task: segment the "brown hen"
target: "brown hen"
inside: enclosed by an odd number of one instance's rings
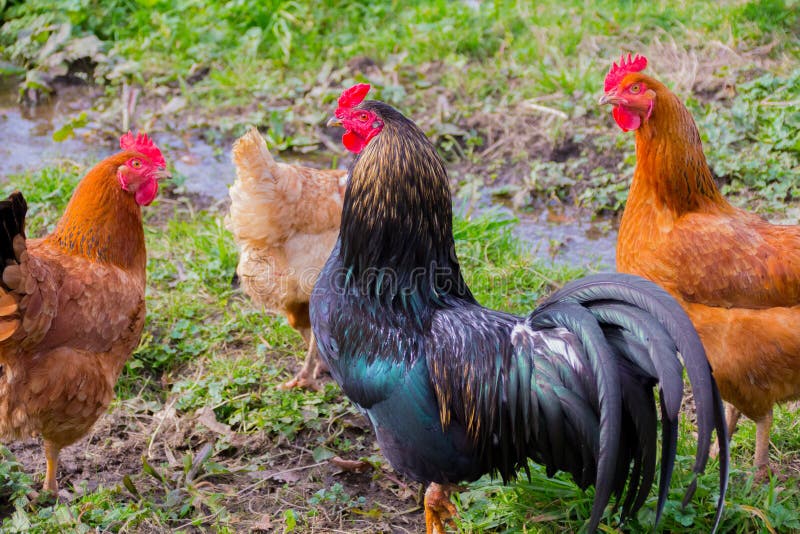
[[[0,203],[0,254],[3,260],[0,296],[0,435],[5,439],[17,439],[39,434],[43,437],[47,464],[44,489],[57,493],[57,473],[59,450],[84,436],[112,401],[114,385],[127,359],[138,344],[145,317],[145,277],[146,255],[140,205],[148,205],[157,195],[159,179],[168,175],[161,152],[144,134],[134,137],[130,132],[121,138],[122,151],[98,164],[81,180],[54,232],[41,239],[25,239],[24,224],[27,204],[19,191]]]
[[[254,127],[234,143],[233,156],[237,177],[230,189],[231,205],[227,223],[241,252],[237,272],[242,288],[251,299],[273,313],[284,314],[291,326],[299,331],[309,346],[304,364],[295,377],[282,386],[286,388],[301,387],[319,388],[318,375],[321,368],[311,330],[308,309],[310,295],[317,278],[335,243],[339,230],[346,177],[346,171],[317,169],[275,162],[259,132]]]
[[[602,103],[614,105],[614,118],[624,131],[635,130],[637,164],[620,228],[617,250],[617,269],[643,276],[660,284],[684,305],[701,337],[723,398],[731,404],[727,407],[729,434],[734,431],[740,412],[757,422],[755,462],[759,478],[766,476],[769,466],[768,445],[774,403],[800,398],[800,227],[774,225],[727,202],[716,186],[703,152],[699,132],[689,111],[665,85],[642,73],[647,59],[627,57],[609,71]]]

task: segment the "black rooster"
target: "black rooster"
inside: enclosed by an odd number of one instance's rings
[[[549,475],[566,470],[583,489],[592,484],[597,488],[588,531],[595,531],[612,494],[621,499],[623,519],[641,508],[655,478],[658,434],[654,387],[658,385],[662,419],[662,455],[657,518],[665,502],[675,458],[683,382],[680,352],[693,390],[698,426],[698,448],[694,470],[699,474],[706,465],[713,428],[720,437],[720,494],[716,523],[720,517],[727,486],[728,454],[721,400],[700,340],[682,308],[661,288],[639,277],[620,274],[594,275],[569,283],[525,318],[491,310],[477,303],[463,279],[454,249],[451,198],[444,164],[422,130],[392,107],[378,101],[363,101],[370,86],[362,83],[342,93],[333,123],[344,126],[343,144],[357,155],[350,169],[339,239],[316,284],[310,301],[312,326],[322,356],[345,393],[371,421],[383,453],[398,472],[428,485],[425,498],[427,532],[440,531],[455,510],[448,497],[454,483],[474,480],[486,473],[498,473],[508,481],[531,459],[546,466]]]

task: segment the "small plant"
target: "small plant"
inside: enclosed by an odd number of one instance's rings
[[[33,492],[33,482],[30,476],[26,474],[22,467],[11,452],[4,446],[0,444],[0,507],[10,505],[18,509],[24,509],[29,503],[28,495]]]

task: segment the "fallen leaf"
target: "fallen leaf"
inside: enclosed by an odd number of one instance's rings
[[[329,459],[329,462],[337,467],[342,471],[362,473],[372,469],[372,465],[366,461],[360,460],[347,460],[337,456]]]
[[[197,421],[203,424],[207,428],[213,432],[231,438],[235,436],[235,433],[230,426],[219,422],[216,418],[216,416],[212,408],[205,406],[196,412],[197,417]]]
[[[252,525],[250,532],[273,532],[274,528],[270,517],[265,515],[259,521]]]

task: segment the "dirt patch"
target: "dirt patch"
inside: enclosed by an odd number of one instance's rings
[[[86,492],[95,491],[99,486],[112,487],[120,483],[125,475],[132,475],[141,471],[141,457],[146,442],[135,417],[121,409],[117,409],[101,419],[87,436],[61,452],[58,476],[60,487],[60,497],[69,500]],[[8,447],[29,474],[33,475],[38,485],[44,480],[45,460],[41,438],[10,443]]]
[[[365,470],[355,471],[344,470],[327,458],[315,458],[314,447],[332,430],[324,424],[319,431],[304,429],[291,440],[262,432],[240,433],[217,421],[212,410],[206,408],[190,413],[176,412],[174,399],[159,403],[137,397],[116,402],[112,411],[101,418],[88,436],[62,451],[58,475],[61,501],[68,502],[101,487],[112,488],[117,506],[145,501],[170,506],[171,501],[190,504],[194,509],[183,522],[168,525],[172,529],[182,528],[196,531],[212,528],[217,518],[223,514],[227,517],[226,523],[242,531],[255,532],[282,531],[287,522],[287,509],[295,513],[298,532],[376,532],[409,533],[424,530],[423,514],[419,505],[419,485],[401,480],[384,461],[370,465]],[[42,483],[45,463],[41,440],[31,439],[10,444],[8,448],[34,479],[37,490]],[[341,439],[372,444],[374,440],[367,421],[359,415],[347,414],[335,423]],[[136,532],[164,532],[164,521],[156,518],[137,524]],[[273,362],[286,368],[286,380],[301,364],[289,355]],[[345,459],[358,460],[363,451]]]

